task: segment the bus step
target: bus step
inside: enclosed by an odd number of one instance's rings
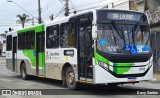
[[[38,77],[42,78],[46,78],[42,75],[38,75]]]

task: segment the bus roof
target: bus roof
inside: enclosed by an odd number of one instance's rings
[[[130,12],[143,14],[145,13],[133,10],[127,10],[115,9],[108,9],[104,8],[102,9],[97,9],[95,10],[100,10],[113,11],[117,11]]]
[[[16,33],[16,30],[14,30],[9,32],[5,35],[9,36],[7,35],[12,35]]]
[[[32,30],[36,30],[34,31],[39,32],[44,31],[44,24],[37,24],[39,25],[32,26],[18,30],[16,31],[19,33],[28,31]]]

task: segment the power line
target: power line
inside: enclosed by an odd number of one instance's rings
[[[108,4],[112,4],[113,2],[110,3],[102,4],[96,6],[91,6],[91,5],[96,4],[98,2],[90,3],[90,4],[85,4],[85,5],[82,5],[76,8],[80,8],[81,7],[83,8],[83,6],[90,6],[90,7],[87,7],[83,9],[79,9],[79,10],[77,10],[77,12],[84,11],[84,10],[90,10],[90,9],[99,8],[101,7]],[[100,0],[99,2],[102,2],[107,0]],[[91,4],[91,5],[90,4]]]
[[[22,7],[20,5],[13,1],[8,1],[6,2],[11,2],[15,4],[22,9],[33,17],[38,20],[36,17],[35,17],[29,12]]]
[[[18,14],[0,14],[0,16],[8,16],[15,15],[16,16]],[[39,10],[33,10],[31,11],[27,11],[31,13],[38,11]]]
[[[18,21],[16,20],[0,20],[1,23],[1,21],[5,22],[10,21],[8,22],[13,21]]]
[[[107,4],[102,4],[102,5],[91,7],[86,8],[78,10],[76,11],[78,12],[86,10],[95,9],[93,8],[98,8],[100,6],[105,5]]]
[[[76,12],[76,9],[72,1],[73,0],[70,0],[70,1],[72,5]]]
[[[52,3],[54,3],[53,0],[49,0],[51,1],[41,8],[47,8],[49,4],[50,5]],[[55,2],[56,2],[56,1],[55,0]]]
[[[64,8],[60,14],[59,13],[59,12],[53,15],[54,17],[55,15],[54,19],[59,16],[64,14],[61,13],[64,12]],[[47,20],[50,18],[50,17],[51,16],[48,16],[42,19]],[[59,14],[59,15],[58,16],[58,14]]]
[[[76,7],[76,9],[82,7],[86,6],[84,7],[89,6],[90,6],[94,4],[101,3],[99,2],[109,1],[107,0],[100,0],[96,2],[88,3],[86,5],[86,3],[83,5],[79,5],[81,6]],[[108,3],[106,4],[110,4],[112,3]]]
[[[53,15],[53,13],[57,12],[57,9],[55,9],[55,6],[52,6],[58,3],[56,1],[51,4],[47,6],[49,6],[47,10],[48,11],[44,11],[47,9],[43,9],[43,12],[42,12],[44,20],[47,19],[49,17],[47,16],[51,17],[48,15]],[[63,3],[63,5],[64,5],[64,4]],[[59,12],[58,11],[58,13],[59,13]],[[46,18],[46,17],[47,17],[47,18]]]
[[[1,26],[23,26],[21,25],[0,25]]]
[[[63,6],[63,7],[60,12],[59,12],[55,18],[56,18],[60,15],[63,10],[64,10],[65,6]]]
[[[76,9],[80,7],[92,5],[97,3],[106,1],[107,0],[102,0],[91,3],[90,3],[83,5],[80,6],[76,8],[73,3],[72,0],[70,0],[71,5],[74,7],[71,9],[76,11]],[[58,0],[62,3],[63,5],[63,1],[62,0]],[[52,14],[51,12],[47,12],[47,13],[51,13]],[[89,9],[91,8],[86,8]],[[47,15],[47,17],[46,20],[48,17]],[[92,8],[93,8],[93,7],[92,6]],[[43,14],[44,14],[44,13],[43,12]],[[58,14],[58,16],[59,16],[59,15]],[[56,17],[57,17],[57,16],[56,15]]]
[[[42,7],[42,11],[46,11],[47,10],[51,7],[57,2],[55,1],[53,2],[51,2],[44,7]]]

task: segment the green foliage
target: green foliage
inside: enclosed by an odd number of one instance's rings
[[[17,15],[17,17],[20,19],[16,21],[18,22],[16,23],[18,23],[22,24],[22,28],[24,28],[26,22],[30,21],[32,19],[29,19],[29,15],[26,15],[25,13],[21,15]]]

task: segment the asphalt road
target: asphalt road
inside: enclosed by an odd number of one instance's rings
[[[0,95],[0,98],[33,98],[31,97],[38,98],[58,98],[56,97],[61,98],[84,98],[82,97],[89,98],[104,98],[108,97],[113,98],[117,97],[120,98],[143,98],[150,97],[155,98],[159,98],[160,96],[158,95],[144,95],[145,92],[148,92],[142,90],[154,91],[148,89],[160,89],[160,83],[145,82],[141,82],[133,85],[131,84],[121,85],[115,88],[107,86],[108,85],[99,85],[95,86],[91,85],[82,85],[82,89],[77,91],[67,89],[66,87],[63,87],[61,81],[59,81],[48,79],[33,77],[29,80],[22,80],[19,74],[12,72],[7,69],[6,70],[5,63],[0,63],[0,88],[1,90],[6,89],[18,89],[22,90],[35,89],[39,90],[38,89],[42,90],[46,92],[51,92],[55,95],[29,96],[19,96],[4,95]],[[139,93],[142,92],[144,94],[139,95],[136,94]],[[159,94],[160,92],[160,91],[158,92]],[[48,89],[46,90],[43,89]]]

